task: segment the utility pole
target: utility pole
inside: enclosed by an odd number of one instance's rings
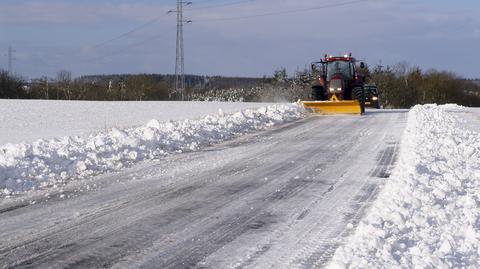
[[[46,90],[45,95],[45,97],[48,101],[49,97],[49,85],[48,78],[49,77],[45,76]]]
[[[185,23],[189,23],[192,21],[185,21],[183,15],[183,7],[192,4],[192,2],[186,2],[182,0],[177,0],[177,7],[176,11],[169,11],[169,13],[176,12],[177,14],[177,27],[176,50],[176,54],[175,77],[175,90],[174,94],[180,96],[181,100],[185,100],[185,79],[184,56],[184,46],[183,31],[183,27]]]
[[[11,46],[12,45],[9,45],[8,52],[8,71],[9,75],[13,75],[13,52],[14,52]]]

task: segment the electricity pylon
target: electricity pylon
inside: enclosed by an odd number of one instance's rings
[[[173,12],[177,12],[177,29],[176,50],[176,54],[175,77],[175,90],[174,94],[178,96],[183,100],[185,100],[185,78],[184,55],[184,46],[183,31],[183,27],[185,23],[189,23],[192,21],[185,21],[183,15],[183,7],[192,4],[192,2],[186,2],[182,0],[177,0],[177,7],[176,11],[169,11],[169,13]]]

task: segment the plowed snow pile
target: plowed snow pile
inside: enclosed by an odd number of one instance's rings
[[[402,139],[401,149],[397,165],[388,181],[381,191],[378,198],[352,235],[348,238],[345,245],[336,251],[329,268],[480,268],[480,134],[466,129],[462,120],[451,112],[465,109],[454,105],[441,106],[426,105],[414,107],[410,112],[406,130]]]
[[[273,105],[256,109],[248,109],[232,114],[224,114],[221,110],[218,114],[207,116],[199,120],[192,120],[160,122],[152,119],[147,125],[135,128],[121,129],[113,129],[107,132],[92,134],[88,136],[72,136],[59,139],[39,140],[32,143],[10,144],[0,147],[0,196],[7,196],[21,192],[64,183],[76,178],[83,178],[102,173],[118,170],[144,160],[156,159],[171,153],[190,151],[194,151],[202,147],[228,139],[238,135],[299,119],[304,116],[303,106],[296,104],[287,104],[283,105]]]
[[[61,138],[67,136],[83,136],[101,130],[107,130],[111,128],[127,128],[144,124],[151,119],[155,119],[159,121],[193,119],[197,119],[201,116],[215,114],[220,108],[226,113],[234,113],[246,109],[252,109],[272,105],[267,103],[196,102],[164,101],[75,101],[53,100],[22,100],[0,99],[0,145],[11,143],[31,143],[39,139]]]

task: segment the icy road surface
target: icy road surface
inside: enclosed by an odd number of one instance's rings
[[[74,188],[61,194],[53,192],[48,196],[24,203],[20,202],[0,207],[0,267],[37,268],[239,268],[307,268],[320,267],[328,262],[343,237],[351,233],[378,191],[378,186],[388,177],[407,118],[407,111],[372,111],[363,116],[314,116],[259,133],[242,137],[198,152],[168,156],[160,162],[138,165],[128,170],[95,179],[96,190],[80,191]]]

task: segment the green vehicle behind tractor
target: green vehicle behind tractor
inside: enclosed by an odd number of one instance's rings
[[[365,106],[368,107],[379,109],[381,108],[379,94],[377,85],[373,83],[369,83],[371,84],[366,84],[364,85],[365,95]]]

